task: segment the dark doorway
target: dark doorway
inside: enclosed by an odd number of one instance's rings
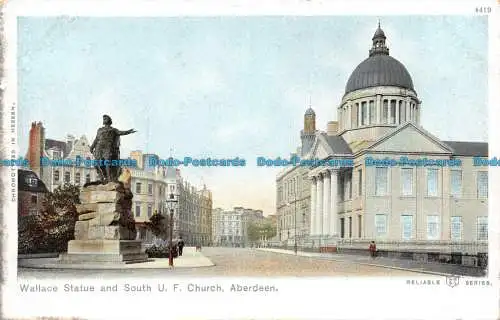
[[[352,217],[349,217],[349,238],[352,238]]]
[[[362,216],[360,215],[358,215],[358,238],[362,238]]]
[[[340,234],[341,238],[344,238],[345,236],[345,218],[341,218],[340,221]]]

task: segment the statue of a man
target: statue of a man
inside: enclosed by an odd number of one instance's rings
[[[111,160],[119,160],[120,154],[119,145],[120,147],[120,135],[126,135],[137,132],[133,129],[125,131],[121,131],[111,126],[112,122],[111,117],[107,115],[103,115],[103,124],[104,126],[98,129],[95,139],[90,147],[90,151],[96,160],[103,160],[101,164],[97,163],[96,167],[101,183],[105,184],[109,182],[117,182],[120,173],[120,169],[118,165],[112,166],[111,164]],[[110,160],[108,165],[104,165],[104,160]]]

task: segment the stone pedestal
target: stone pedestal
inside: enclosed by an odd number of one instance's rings
[[[89,263],[130,263],[147,261],[147,256],[142,250],[142,242],[136,239],[135,221],[131,212],[133,194],[129,188],[125,188],[123,184],[111,182],[105,185],[91,185],[83,188],[79,195],[81,204],[77,205],[80,220],[75,223],[75,240],[71,240],[68,244],[68,252],[59,256],[60,263],[82,264]]]
[[[68,253],[61,254],[59,258],[62,263],[108,263],[134,263],[147,261],[147,255],[141,251],[142,242],[135,240],[73,240],[68,243]]]

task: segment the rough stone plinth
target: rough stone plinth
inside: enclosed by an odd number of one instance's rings
[[[97,203],[89,203],[77,204],[76,207],[78,214],[82,215],[87,213],[96,212],[121,212],[124,206],[123,203],[109,202],[111,203],[99,203],[95,202]]]
[[[99,190],[91,191],[84,189],[80,193],[80,201],[85,204],[92,203],[116,203],[124,198],[124,192]]]
[[[85,186],[80,193],[80,198],[81,204],[77,204],[77,211],[79,214],[79,221],[75,227],[75,240],[135,240],[136,236],[135,221],[131,212],[133,194],[129,188],[125,188],[123,182],[111,182],[104,185],[98,184]]]
[[[120,213],[116,212],[100,212],[96,214],[96,215],[93,219],[89,220],[89,226],[107,226],[112,225],[113,222],[118,222],[120,218]]]

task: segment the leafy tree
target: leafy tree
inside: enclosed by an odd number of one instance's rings
[[[263,232],[263,234],[268,240],[276,236],[277,235],[277,231],[276,226],[275,226],[270,223],[265,223],[262,228]]]
[[[145,222],[146,227],[152,232],[154,236],[158,238],[165,239],[169,236],[169,217],[155,212],[149,219],[149,221]]]
[[[254,242],[259,240],[260,239],[260,235],[261,229],[259,225],[255,223],[251,222],[247,225],[247,233],[248,239],[250,242]]]

